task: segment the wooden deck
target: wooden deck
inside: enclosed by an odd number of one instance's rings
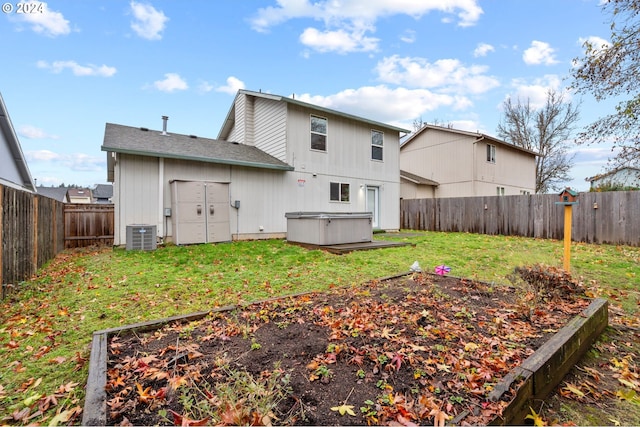
[[[289,242],[289,243],[301,246],[311,250],[317,249],[324,250],[331,253],[340,255],[355,251],[364,250],[368,250],[392,247],[398,247],[411,245],[415,247],[415,244],[404,242],[383,241],[379,240],[374,240],[370,242],[363,242],[333,245],[318,245],[296,242]]]

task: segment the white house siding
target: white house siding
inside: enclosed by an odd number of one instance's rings
[[[16,188],[22,188],[23,184],[23,179],[17,166],[15,160],[15,158],[9,147],[9,143],[3,133],[0,130],[0,183],[4,183]]]
[[[262,98],[255,98],[254,105],[254,124],[255,128],[254,139],[254,143],[256,147],[282,161],[286,162],[287,153],[286,150],[286,129],[287,113],[286,104],[284,103]]]
[[[594,189],[602,185],[618,185],[626,187],[640,188],[640,169],[634,168],[623,168],[613,172],[596,177],[591,179],[591,188]]]
[[[245,108],[246,96],[237,96],[233,107],[233,111],[235,115],[235,123],[228,136],[226,140],[235,142],[246,143],[245,127],[243,123],[245,114]]]
[[[153,157],[148,157],[118,154],[115,170],[116,178],[114,184],[114,203],[119,211],[115,215],[115,228],[114,245],[126,245],[126,226],[136,224],[157,224],[159,192],[158,180],[159,160]]]
[[[436,187],[429,185],[419,185],[412,182],[401,179],[401,198],[406,199],[412,199],[431,198],[435,197],[435,191]]]
[[[497,195],[497,187],[505,187],[505,195],[517,195],[524,191],[535,192],[535,156],[490,140],[484,140],[474,143],[476,136],[436,129],[428,129],[413,139],[401,152],[400,169],[435,181],[440,184],[435,190],[435,197],[464,197]],[[491,163],[486,160],[486,143],[496,145],[496,163]]]
[[[189,181],[197,181],[227,183],[231,182],[231,166],[227,165],[174,159],[163,159],[164,167],[162,180],[163,190],[163,198],[161,202],[163,209],[171,207],[171,189],[170,182],[174,180]],[[171,218],[159,220],[158,229],[159,234],[167,237],[170,241],[173,235]],[[235,218],[235,213],[229,205],[229,214]],[[165,233],[160,233],[161,229]]]
[[[400,159],[400,169],[440,183],[435,192],[437,197],[461,197],[474,195],[473,184],[474,171],[473,150],[473,142],[474,138],[459,134],[429,129],[424,131],[413,140],[402,151],[402,155]]]
[[[294,185],[299,195],[303,197],[304,205],[295,210],[315,210],[333,212],[361,212],[366,210],[365,187],[379,187],[380,209],[379,228],[393,230],[399,228],[399,202],[400,194],[398,133],[380,127],[376,127],[340,116],[317,112],[297,105],[288,104],[287,162],[295,167],[295,174],[289,173],[290,179],[289,185]],[[310,149],[310,114],[326,117],[328,121],[326,153]],[[350,183],[351,196],[349,203],[329,201],[330,182]],[[371,133],[372,129],[384,132],[383,161],[371,160]]]
[[[496,146],[496,154],[495,163],[486,162],[486,141],[481,141],[476,144],[476,169],[477,191],[483,195],[497,195],[497,186],[505,188],[505,195],[517,195],[524,191],[535,193],[535,156],[527,154],[503,144],[492,144]]]

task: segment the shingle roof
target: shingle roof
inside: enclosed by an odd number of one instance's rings
[[[113,197],[113,185],[109,184],[97,184],[95,188],[95,189],[92,190],[93,196],[96,198],[107,199]]]
[[[68,188],[64,187],[49,187],[39,186],[36,188],[38,194],[57,200],[61,202],[68,202],[67,195]]]
[[[439,186],[439,183],[437,182],[403,170],[400,170],[400,177],[415,183],[416,184],[436,186]]]
[[[294,170],[293,167],[266,153],[255,147],[231,142],[180,134],[168,133],[164,135],[158,131],[107,123],[105,129],[105,133],[102,151],[188,160],[281,170]]]

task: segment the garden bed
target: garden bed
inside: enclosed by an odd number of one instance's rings
[[[164,326],[142,333],[156,323],[96,333],[89,383],[83,423],[132,424],[296,424],[300,425],[427,424],[485,424],[508,419],[503,414],[519,395],[520,388],[528,379],[512,374],[524,364],[543,345],[591,302],[575,293],[547,293],[428,274],[413,274],[372,282],[352,288],[282,298],[190,317],[188,321],[164,321]],[[105,366],[102,370],[93,363],[101,354]]]

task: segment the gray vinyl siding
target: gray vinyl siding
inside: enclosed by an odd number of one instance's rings
[[[286,150],[286,138],[287,104],[266,99],[257,98],[254,105],[255,119],[255,128],[254,139],[256,147],[282,161],[286,162],[287,153]]]
[[[15,162],[14,156],[9,147],[9,143],[2,132],[0,131],[0,180],[5,180],[8,182],[16,184],[22,187],[24,184],[22,176]]]

